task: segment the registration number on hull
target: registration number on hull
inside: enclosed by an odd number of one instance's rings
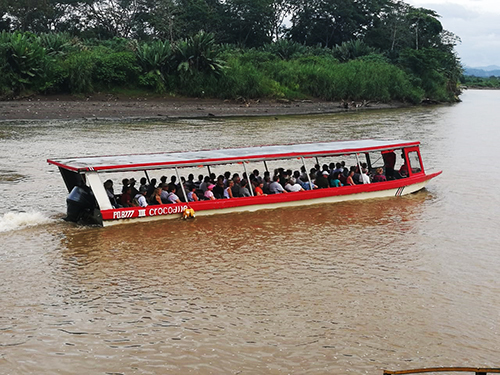
[[[139,217],[158,216],[165,215],[179,214],[189,207],[186,205],[172,205],[170,206],[154,206],[143,208],[124,210],[117,210],[113,211],[112,219],[126,219],[130,218]]]

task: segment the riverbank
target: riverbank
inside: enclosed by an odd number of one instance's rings
[[[250,116],[269,116],[292,115],[319,114],[358,110],[397,108],[408,106],[408,104],[397,102],[384,103],[376,102],[338,102],[311,100],[290,101],[286,100],[240,100],[234,101],[210,99],[167,97],[119,97],[111,95],[93,95],[85,98],[72,96],[38,96],[27,99],[0,102],[0,120],[37,120],[60,119],[92,119],[179,118],[231,117]]]

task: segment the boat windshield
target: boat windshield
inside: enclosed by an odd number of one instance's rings
[[[408,153],[408,158],[410,165],[412,173],[412,174],[419,173],[422,171],[422,168],[419,156],[417,151],[411,151],[409,152]]]

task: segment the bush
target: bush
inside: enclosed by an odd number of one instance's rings
[[[297,42],[291,41],[285,39],[281,39],[273,43],[264,45],[262,48],[263,51],[271,53],[278,56],[284,60],[289,60],[295,56],[299,56],[305,54],[307,50],[307,47]]]
[[[136,58],[133,52],[115,52],[108,54],[98,54],[95,57],[95,78],[100,86],[110,88],[116,85],[121,86],[134,86],[137,82],[138,77],[140,70],[136,63]]]
[[[0,38],[0,76],[0,85],[4,94],[9,91],[13,95],[18,95],[25,91],[43,91],[51,86],[50,76],[52,75],[52,68],[49,57],[40,42],[40,38],[30,33],[23,33],[19,32],[11,33],[2,32]]]
[[[66,87],[70,93],[91,93],[94,89],[93,79],[95,66],[95,60],[91,51],[82,51],[80,52],[71,54],[64,62],[63,66],[66,73]]]

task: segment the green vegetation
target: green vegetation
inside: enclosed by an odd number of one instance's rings
[[[483,77],[469,76],[462,76],[461,81],[462,84],[469,87],[482,88],[489,88],[500,89],[500,77],[492,76],[487,78]]]
[[[463,70],[453,49],[459,39],[443,29],[436,13],[429,9],[416,8],[397,0],[316,0],[308,2],[293,0],[147,0],[106,2],[101,0],[65,1],[0,0],[0,65],[0,98],[11,98],[34,93],[68,93],[79,94],[125,90],[200,97],[227,98],[267,98],[345,100],[404,101],[417,103],[426,98],[441,101],[454,101],[459,93],[458,84]],[[291,25],[285,26],[283,19],[291,13]]]

